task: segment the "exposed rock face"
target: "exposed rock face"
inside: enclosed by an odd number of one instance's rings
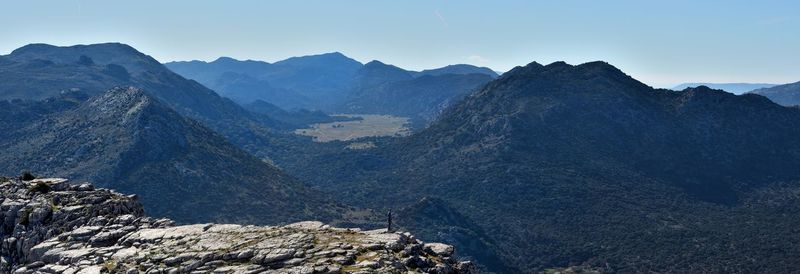
[[[105,189],[95,189],[91,184],[71,185],[64,179],[39,179],[32,181],[4,179],[0,184],[0,219],[2,223],[0,252],[2,273],[388,273],[404,271],[427,273],[472,273],[474,268],[470,262],[461,262],[454,259],[452,246],[435,243],[424,243],[408,233],[390,233],[385,230],[364,231],[331,227],[320,222],[310,221],[281,226],[246,226],[227,224],[202,224],[177,226],[169,219],[155,219],[144,216],[142,207],[133,195],[128,196]]]

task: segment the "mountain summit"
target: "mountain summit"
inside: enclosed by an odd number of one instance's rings
[[[800,200],[783,196],[781,189],[798,189],[797,184],[780,184],[800,181],[800,142],[800,110],[779,106],[758,95],[736,95],[705,87],[676,91],[650,88],[606,62],[592,62],[574,66],[560,61],[546,66],[534,63],[511,70],[448,109],[428,128],[399,142],[375,162],[393,163],[382,172],[371,172],[348,189],[357,195],[350,199],[374,206],[383,204],[410,205],[427,196],[439,198],[466,219],[452,225],[451,233],[427,234],[426,237],[457,237],[465,231],[480,231],[488,236],[486,248],[473,243],[459,243],[465,254],[487,258],[501,258],[489,265],[489,269],[506,269],[510,272],[528,272],[577,265],[598,267],[607,271],[638,272],[653,270],[683,272],[695,269],[771,269],[775,264],[752,262],[751,257],[768,260],[772,244],[753,239],[752,231],[769,231],[769,239],[780,239],[796,225],[794,220],[783,219],[772,222],[750,222],[748,218],[769,218],[778,212],[768,204],[778,198],[788,207],[800,208]],[[798,250],[787,242],[781,248]],[[710,244],[727,242],[726,248]],[[435,222],[412,219],[413,223]],[[706,259],[686,260],[684,256]],[[463,227],[473,221],[476,227]]]
[[[172,72],[150,56],[144,54],[127,45],[116,43],[101,44],[60,47],[43,44],[34,44],[22,47],[5,56],[11,63],[0,65],[0,95],[0,99],[42,99],[54,96],[65,90],[77,89],[91,95],[99,94],[116,86],[126,85],[139,87],[183,114],[205,122],[223,119],[235,119],[248,113],[229,100],[220,97],[213,91],[193,81],[188,80]]]
[[[449,65],[441,68],[424,70],[417,73],[416,72],[417,76],[430,75],[435,76],[447,74],[484,74],[493,78],[500,76],[496,72],[486,67],[479,67],[471,65],[465,64],[457,64],[455,65]]]
[[[139,195],[149,213],[158,217],[169,216],[181,222],[220,221],[254,223],[275,223],[313,218],[331,219],[338,206],[328,203],[324,197],[276,168],[240,150],[219,135],[196,122],[183,117],[143,91],[133,88],[116,88],[82,102],[75,102],[68,95],[41,102],[19,102],[7,105],[15,116],[30,117],[0,124],[2,132],[0,146],[3,150],[1,170],[8,173],[27,169],[37,173],[96,181],[100,185]]]
[[[82,59],[86,63],[89,59],[93,64],[103,65],[116,64],[124,67],[131,73],[137,74],[148,71],[152,71],[160,65],[156,60],[149,56],[142,54],[132,47],[128,45],[119,43],[102,43],[104,44],[81,45],[66,47],[61,47],[45,44],[30,44],[17,49],[11,52],[6,58],[13,61],[22,62],[28,62],[36,60],[45,60],[53,62],[56,64],[70,64],[79,63]]]

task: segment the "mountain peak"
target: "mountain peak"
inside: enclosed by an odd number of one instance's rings
[[[594,61],[575,66],[576,68],[585,70],[587,74],[591,74],[600,75],[619,81],[631,83],[636,83],[641,85],[645,85],[644,84],[633,78],[618,68],[604,61]]]
[[[12,51],[9,55],[15,55],[20,54],[25,52],[36,51],[49,50],[58,47],[53,45],[42,43],[31,43],[16,49]]]
[[[722,90],[713,89],[708,86],[704,85],[700,85],[696,87],[689,87],[683,90],[686,91],[703,92],[720,91]]]
[[[537,71],[544,67],[543,65],[535,61],[532,62],[524,66],[517,66],[505,73],[501,76],[511,76],[521,74],[529,73]]]
[[[365,64],[362,68],[362,70],[385,70],[402,71],[406,73],[408,73],[409,72],[399,67],[389,64],[387,64],[377,60],[373,60]]]
[[[346,66],[351,68],[363,65],[359,62],[338,52],[329,53],[292,57],[281,61],[275,62],[275,65],[282,66]]]
[[[209,63],[224,63],[239,62],[240,60],[234,58],[223,56],[222,56],[211,62]]]
[[[366,67],[382,66],[386,66],[388,65],[378,60],[373,60],[363,65]]]
[[[569,64],[564,61],[556,61],[544,66],[547,68],[551,68],[549,69],[556,68],[570,68],[575,67]]]
[[[107,43],[103,43],[83,45],[63,46],[58,46],[42,43],[32,43],[16,49],[9,54],[9,56],[19,56],[29,54],[46,54],[51,51],[64,50],[89,50],[102,51],[127,52],[129,53],[138,52],[136,49],[126,44],[115,42],[109,42]]]
[[[725,90],[725,91],[736,94],[742,94],[763,88],[767,88],[776,86],[776,84],[762,83],[721,83],[699,82],[690,82],[686,83],[683,83],[670,88],[671,89],[677,91],[681,91],[687,88],[691,87],[695,87],[703,85],[715,89]]]
[[[581,67],[591,69],[605,70],[612,71],[622,71],[605,61],[591,61],[593,62],[589,62],[578,65],[578,67]]]
[[[338,58],[348,58],[349,60],[349,57],[340,52],[338,52],[334,51],[336,52],[331,52],[320,54],[319,56],[329,57]]]
[[[642,88],[648,86],[636,80],[614,66],[604,61],[597,61],[585,63],[578,65],[572,65],[562,61],[557,61],[544,66],[536,62],[532,62],[524,67],[516,67],[504,75],[503,79],[516,78],[522,79],[522,83],[532,83],[526,78],[535,77],[541,80],[553,81],[558,84],[577,79],[584,81],[590,81],[594,84],[611,85],[621,85]]]
[[[412,79],[413,77],[410,72],[398,67],[381,62],[377,60],[373,60],[364,65],[358,72],[357,76],[359,83],[363,86],[370,86],[382,83]]]
[[[120,43],[102,43],[100,44],[66,46],[57,46],[46,44],[30,44],[17,49],[13,51],[5,57],[11,60],[21,62],[29,62],[35,60],[45,60],[60,64],[73,64],[79,62],[83,59],[90,58],[95,64],[102,65],[116,64],[124,67],[130,72],[135,73],[139,73],[150,70],[156,70],[161,64],[153,58],[138,51],[134,48],[128,45]]]
[[[452,65],[448,65],[444,67],[433,69],[424,70],[417,73],[419,76],[430,75],[437,76],[435,75],[452,74],[484,74],[489,76],[495,78],[499,76],[496,72],[486,67],[480,67],[472,65],[466,64],[456,64]]]

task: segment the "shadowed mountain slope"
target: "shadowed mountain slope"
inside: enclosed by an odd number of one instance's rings
[[[798,83],[794,83],[765,88],[757,89],[750,92],[764,96],[768,98],[776,103],[786,106],[796,106],[800,105],[800,82],[796,82]]]
[[[29,45],[16,50],[3,58],[11,61],[0,66],[0,99],[11,99],[20,98],[37,100],[59,95],[63,92],[77,90],[90,95],[95,95],[117,86],[131,86],[139,88],[184,116],[193,119],[224,136],[232,143],[261,158],[272,161],[284,154],[287,148],[294,146],[298,140],[291,135],[279,133],[276,129],[281,124],[264,115],[255,115],[227,98],[220,97],[213,91],[194,81],[186,79],[170,70],[152,58],[126,45],[113,43],[82,46],[62,47],[37,44]]]
[[[26,101],[2,102],[5,106],[0,113],[0,147],[3,151],[0,169],[6,173],[17,173],[22,170],[30,170],[35,173],[95,181],[98,185],[138,194],[145,205],[148,212],[154,216],[167,216],[182,222],[204,222],[277,223],[316,218],[332,220],[343,208],[328,202],[325,197],[274,167],[252,156],[232,145],[221,136],[198,123],[182,116],[140,90],[132,88],[117,88],[84,101],[79,94],[68,94],[42,101]]]
[[[732,94],[703,87],[678,91],[651,89],[608,64],[599,61],[575,66],[560,62],[545,66],[535,63],[513,69],[444,112],[430,127],[379,152],[358,156],[385,165],[362,172],[359,179],[337,182],[339,195],[352,195],[351,200],[375,207],[407,207],[426,197],[439,198],[476,225],[468,230],[486,232],[487,249],[472,248],[471,256],[489,258],[496,255],[500,261],[482,262],[491,269],[506,269],[513,273],[579,265],[608,271],[647,272],[782,271],[788,265],[799,265],[800,261],[786,255],[776,259],[773,247],[788,255],[798,251],[799,237],[775,246],[787,234],[792,234],[797,218],[784,216],[785,211],[800,205],[795,197],[781,192],[800,189],[800,110],[779,106],[760,96]],[[465,225],[464,221],[451,224],[454,230]],[[463,251],[467,243],[458,243]]]
[[[201,120],[238,119],[247,113],[229,100],[220,97],[212,91],[193,81],[187,80],[169,70],[151,57],[139,52],[127,45],[115,43],[60,47],[43,44],[31,44],[16,50],[4,57],[13,62],[0,66],[0,76],[3,80],[0,84],[0,99],[42,99],[54,96],[65,90],[78,89],[90,95],[98,94],[115,86],[128,85],[140,87],[180,112]]]

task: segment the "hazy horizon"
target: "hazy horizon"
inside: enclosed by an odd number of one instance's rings
[[[755,4],[745,1],[723,1],[652,3],[633,1],[555,3],[522,1],[507,1],[500,4],[471,1],[338,2],[316,1],[281,2],[261,1],[241,1],[213,3],[140,1],[134,2],[72,1],[27,1],[6,4],[7,13],[0,21],[6,27],[1,30],[0,52],[6,53],[30,43],[44,43],[63,46],[109,42],[118,42],[130,45],[162,62],[195,60],[212,61],[222,56],[272,62],[296,56],[340,52],[363,63],[376,60],[413,70],[419,70],[463,63],[487,67],[500,72],[535,61],[543,64],[560,61],[576,64],[599,60],[609,62],[639,80],[656,87],[668,87],[687,82],[738,83],[788,83],[800,80],[799,56],[793,52],[800,47],[800,38],[795,31],[800,25],[796,12],[800,4],[792,1],[768,1]]]

